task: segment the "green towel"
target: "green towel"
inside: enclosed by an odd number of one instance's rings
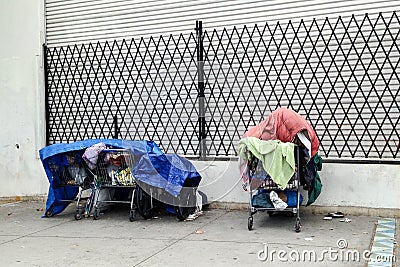
[[[262,162],[264,169],[271,177],[274,182],[282,189],[284,189],[295,172],[294,143],[284,143],[279,140],[264,141],[254,137],[248,137],[240,140],[238,152],[240,157],[244,159],[248,157],[247,151],[249,151]]]

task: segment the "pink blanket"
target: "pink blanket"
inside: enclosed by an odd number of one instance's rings
[[[279,108],[274,111],[268,116],[259,124],[253,127],[246,132],[242,137],[255,137],[264,140],[280,140],[283,142],[294,142],[297,134],[302,131],[308,137],[311,142],[311,158],[318,152],[319,146],[319,141],[314,130],[310,124],[301,116],[297,113],[292,110],[285,108]]]

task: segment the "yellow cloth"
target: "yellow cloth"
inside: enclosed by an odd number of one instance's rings
[[[254,137],[248,137],[240,140],[238,152],[240,157],[244,159],[248,157],[247,151],[249,151],[262,162],[264,170],[270,175],[272,180],[282,189],[284,189],[293,175],[295,171],[294,144],[292,143],[284,143],[279,140],[274,140],[264,141]]]

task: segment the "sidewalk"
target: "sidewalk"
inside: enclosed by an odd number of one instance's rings
[[[138,216],[136,222],[128,222],[129,209],[122,207],[107,211],[100,215],[100,219],[85,218],[80,221],[74,221],[74,208],[71,204],[65,212],[51,218],[42,218],[44,204],[40,202],[19,202],[0,205],[0,266],[214,266],[311,266],[366,266],[361,253],[369,248],[374,236],[376,217],[356,216],[348,216],[353,220],[348,223],[335,219],[325,222],[322,215],[302,214],[302,228],[300,233],[293,232],[294,218],[287,215],[270,217],[266,213],[258,213],[254,215],[254,226],[252,231],[247,230],[247,211],[208,210],[194,221],[179,222],[175,216],[166,214],[147,221]],[[341,254],[347,250],[358,251],[362,257],[359,261],[342,259]],[[306,251],[314,251],[317,258],[306,261],[298,257],[299,262],[291,261]],[[341,250],[337,247],[338,240],[347,244],[347,249]],[[324,251],[338,251],[338,260]],[[280,261],[277,251],[283,250]],[[397,238],[399,235],[399,223],[397,222]]]

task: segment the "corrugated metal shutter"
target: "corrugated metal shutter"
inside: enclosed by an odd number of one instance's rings
[[[193,32],[195,25],[195,20],[203,20],[205,29],[210,29],[245,25],[251,25],[257,23],[262,24],[268,22],[306,19],[343,16],[349,16],[353,14],[363,14],[369,12],[381,12],[399,10],[399,1],[371,0],[355,0],[351,1],[345,0],[332,1],[310,0],[293,1],[279,0],[268,1],[262,0],[249,1],[243,0],[198,0],[194,1],[164,0],[143,1],[135,0],[46,0],[47,45],[50,47],[118,39],[125,39]]]

